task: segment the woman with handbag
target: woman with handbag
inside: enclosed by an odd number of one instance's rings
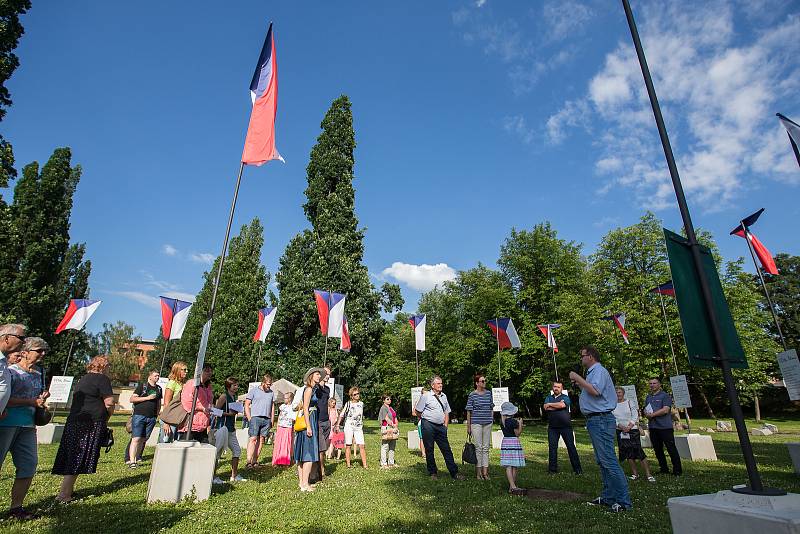
[[[168,407],[174,398],[180,399],[180,394],[184,383],[185,383],[188,371],[188,367],[186,363],[182,361],[175,361],[172,365],[168,381],[164,388],[163,397],[163,406],[165,410]],[[167,423],[162,420],[159,442],[164,443],[168,443],[173,441],[177,431],[177,426]]]
[[[311,368],[305,373],[303,382],[306,387],[302,389],[302,399],[300,403],[294,426],[295,434],[294,458],[298,466],[299,487],[302,492],[314,491],[314,487],[309,484],[309,478],[313,463],[319,461],[319,445],[318,436],[316,387],[320,382],[323,370],[319,368]]]
[[[43,374],[35,368],[50,348],[43,339],[36,337],[27,337],[21,350],[19,360],[8,368],[11,379],[10,384],[10,398],[8,402],[6,418],[0,419],[0,466],[10,451],[16,469],[15,478],[11,492],[10,517],[22,520],[34,519],[38,516],[23,508],[23,502],[37,469],[38,459],[36,426],[37,422],[36,412],[44,411],[45,416],[40,415],[39,419],[48,419],[44,401],[50,396],[44,389]]]
[[[491,434],[493,419],[493,404],[491,391],[486,388],[486,376],[478,372],[474,377],[475,390],[469,394],[466,405],[468,442],[474,441],[476,456],[476,478],[480,480],[488,480],[489,450],[491,443]]]
[[[51,474],[64,476],[56,502],[65,503],[73,500],[74,485],[79,474],[90,474],[96,471],[102,445],[108,442],[109,429],[107,423],[115,408],[113,393],[110,378],[105,374],[109,364],[106,356],[94,356],[86,366],[87,374],[82,377],[75,387],[71,408],[62,436]]]
[[[236,402],[236,396],[239,386],[238,380],[232,377],[227,377],[225,381],[225,391],[217,400],[214,407],[223,412],[217,417],[218,425],[215,434],[216,459],[215,468],[215,474],[212,484],[222,484],[223,480],[216,475],[216,470],[218,466],[220,457],[226,448],[231,451],[231,471],[230,482],[243,482],[247,480],[239,474],[238,468],[241,450],[236,434],[235,419],[238,412],[230,409],[230,404]]]
[[[380,467],[383,469],[396,467],[395,460],[395,452],[396,442],[399,436],[398,423],[396,412],[391,406],[391,395],[382,395],[383,403],[379,412],[379,419],[381,426],[381,436]]]
[[[616,422],[616,434],[619,453],[620,464],[627,460],[632,472],[629,478],[636,481],[639,477],[636,462],[640,464],[648,481],[652,483],[656,482],[649,469],[649,464],[641,444],[640,431],[638,427],[639,413],[633,406],[630,400],[626,400],[624,388],[616,387],[617,406],[612,412]]]

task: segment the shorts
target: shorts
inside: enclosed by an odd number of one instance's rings
[[[318,433],[319,451],[326,451],[330,445],[331,424],[330,421],[319,421],[318,424]]]
[[[360,445],[364,445],[365,443],[363,431],[363,427],[355,428],[355,429],[350,426],[346,424],[344,428],[345,440],[345,445],[352,445],[355,438],[355,444]]]
[[[143,438],[148,439],[154,428],[156,423],[156,418],[152,417],[134,414],[132,417],[131,426],[131,436],[134,438]]]
[[[248,434],[250,438],[259,437],[266,438],[271,427],[271,418],[260,416],[254,416],[249,420]]]
[[[35,475],[38,463],[37,435],[35,427],[0,427],[0,468],[6,456],[10,451],[16,471],[15,478],[20,479],[31,478]]]

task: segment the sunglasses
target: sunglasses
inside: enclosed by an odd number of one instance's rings
[[[17,338],[21,341],[24,342],[27,338],[27,336],[22,336],[15,334],[11,333],[9,334],[4,334],[7,336],[12,336]]]

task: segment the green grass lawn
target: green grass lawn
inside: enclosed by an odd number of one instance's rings
[[[671,531],[666,502],[669,497],[714,492],[747,481],[735,433],[713,434],[719,462],[684,462],[684,477],[658,476],[658,483],[630,482],[634,509],[624,514],[612,514],[583,502],[600,494],[601,482],[585,430],[576,423],[577,440],[585,474],[578,478],[571,473],[565,450],[560,451],[560,475],[547,475],[546,425],[529,423],[521,436],[529,464],[520,471],[519,483],[522,487],[564,490],[581,493],[586,499],[571,501],[553,501],[509,496],[503,469],[499,467],[499,451],[491,450],[491,481],[475,481],[473,466],[462,466],[467,481],[452,482],[437,451],[437,462],[444,476],[438,481],[428,480],[424,462],[417,452],[408,451],[404,437],[415,426],[402,423],[402,438],[397,445],[397,470],[379,470],[379,431],[376,423],[369,423],[366,429],[369,469],[346,469],[343,461],[328,466],[330,476],[312,494],[299,493],[295,468],[265,468],[242,473],[250,481],[214,487],[212,497],[207,502],[172,505],[145,505],[145,500],[153,449],[145,450],[145,463],[137,470],[130,470],[122,463],[122,450],[128,438],[122,427],[126,416],[115,416],[112,421],[117,443],[109,455],[103,452],[97,474],[79,476],[76,492],[77,502],[56,506],[54,500],[61,478],[50,474],[57,446],[41,446],[39,469],[25,504],[43,518],[25,523],[5,519],[0,522],[0,532],[114,533],[159,531],[233,533],[253,531],[266,532],[362,533],[385,532],[592,532],[667,532]],[[771,420],[782,431],[778,435],[751,438],[764,484],[800,493],[800,478],[793,473],[785,441],[800,441],[800,421]],[[8,500],[14,468],[8,457],[0,473],[0,495]],[[458,463],[466,432],[464,425],[451,425],[450,438]],[[228,455],[219,472],[227,479],[230,472]],[[714,426],[711,420],[693,420],[693,427]],[[645,451],[654,462],[651,448]]]

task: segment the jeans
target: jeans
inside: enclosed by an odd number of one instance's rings
[[[380,465],[382,466],[395,464],[395,452],[396,444],[397,440],[381,440],[380,459]],[[388,455],[388,461],[386,460]]]
[[[632,508],[626,477],[617,459],[615,452],[615,434],[616,422],[612,413],[587,417],[586,427],[590,437],[594,451],[596,460],[600,468],[602,483],[602,490],[600,498],[603,503],[609,505],[616,503],[621,505],[628,509]]]
[[[147,416],[134,414],[132,417],[131,424],[132,430],[131,435],[132,437],[148,439],[154,428],[156,423],[156,418]]]
[[[436,475],[438,472],[434,456],[434,442],[438,446],[443,456],[448,470],[451,476],[454,477],[458,474],[458,468],[454,460],[452,452],[447,436],[447,427],[442,424],[436,424],[424,419],[422,421],[422,428],[423,442],[426,454],[426,464],[429,475]]]
[[[580,461],[574,441],[573,431],[571,427],[553,428],[548,426],[549,463],[548,470],[553,473],[558,472],[558,447],[559,437],[563,438],[568,454],[572,469],[574,473],[581,473],[582,469]]]
[[[650,428],[649,433],[655,455],[658,461],[661,473],[669,473],[669,470],[663,448],[666,447],[671,459],[673,468],[673,474],[678,475],[682,474],[682,466],[680,457],[675,442],[673,428],[665,429],[658,429]]]
[[[472,438],[476,449],[477,462],[476,467],[488,467],[489,463],[489,451],[491,443],[491,436],[492,426],[491,422],[486,424],[472,424],[471,427]]]

